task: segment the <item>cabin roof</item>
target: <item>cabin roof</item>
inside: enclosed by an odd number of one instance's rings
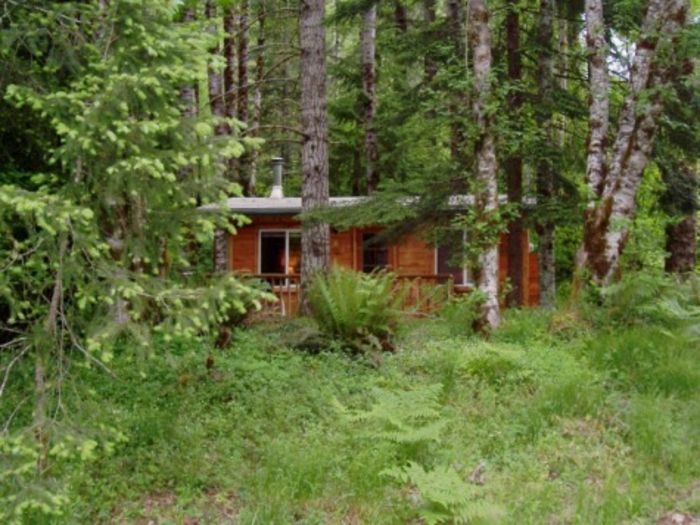
[[[298,214],[302,212],[301,197],[284,197],[280,198],[266,197],[235,197],[227,199],[227,205],[232,211],[249,215],[267,215]],[[333,206],[345,206],[358,203],[367,197],[330,197],[330,204]]]
[[[226,200],[226,204],[231,211],[248,215],[296,215],[302,213],[301,197],[234,197]],[[370,198],[366,196],[341,196],[337,197],[330,197],[330,206],[348,206],[359,203]],[[473,195],[452,195],[449,199],[449,208],[464,209],[474,204]],[[531,208],[536,203],[536,199],[532,197],[524,197],[522,203],[525,209]],[[212,203],[200,207],[201,210],[217,210],[220,204]],[[400,200],[408,205],[416,201],[418,197],[406,197]],[[500,194],[499,199],[500,204],[506,204],[508,200],[506,194]]]
[[[227,199],[226,204],[230,210],[248,215],[295,215],[302,212],[301,197],[235,197]],[[369,198],[365,196],[341,196],[337,197],[330,197],[330,206],[348,206],[362,202]],[[457,209],[463,208],[473,205],[474,199],[472,195],[454,195],[449,198],[449,207]],[[209,204],[201,207],[205,210],[212,210],[218,208],[218,204]],[[407,197],[403,200],[407,204],[415,203],[416,197]],[[501,203],[507,202],[507,195],[500,195],[499,199]]]

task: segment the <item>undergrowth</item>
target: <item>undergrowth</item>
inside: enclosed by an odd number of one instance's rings
[[[613,314],[591,316],[583,305],[578,311],[508,311],[502,329],[485,341],[468,335],[456,335],[445,319],[413,321],[403,325],[396,339],[397,350],[374,361],[364,354],[352,355],[329,347],[314,354],[292,350],[295,337],[309,325],[303,321],[260,324],[235,333],[230,347],[211,355],[209,343],[156,342],[155,357],[144,362],[127,348],[116,353],[112,364],[116,380],[89,366],[72,369],[63,402],[75,428],[104,428],[106,437],[81,459],[79,450],[54,465],[50,478],[61,487],[62,513],[42,521],[35,512],[33,523],[363,523],[378,524],[429,523],[654,523],[672,510],[691,516],[700,513],[700,449],[697,431],[700,426],[700,363],[692,330],[694,304],[687,296],[675,299],[681,314],[668,316],[667,296],[647,301],[618,298],[613,294],[602,299]],[[631,308],[644,307],[642,320],[624,312]],[[14,491],[0,475],[0,491]],[[21,389],[9,399],[22,399]],[[2,417],[12,407],[1,406]]]

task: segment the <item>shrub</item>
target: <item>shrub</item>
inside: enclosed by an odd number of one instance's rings
[[[453,336],[464,335],[472,335],[474,332],[474,324],[480,317],[480,309],[485,297],[482,291],[474,290],[467,294],[461,294],[450,298],[450,299],[440,311],[440,316],[444,321],[448,328],[449,333]]]
[[[595,304],[587,308],[589,315],[600,325],[606,326],[615,325],[641,325],[656,324],[671,328],[682,326],[689,327],[700,325],[700,283],[695,277],[681,281],[678,277],[665,274],[645,273],[627,273],[619,282],[600,290],[598,300],[602,300],[604,309]]]
[[[365,274],[343,269],[335,269],[325,275],[318,275],[307,293],[312,316],[318,323],[324,333],[339,340],[352,349],[361,350],[368,348],[391,348],[390,341],[401,313],[401,307],[405,298],[406,288],[397,286],[394,274],[383,272]]]

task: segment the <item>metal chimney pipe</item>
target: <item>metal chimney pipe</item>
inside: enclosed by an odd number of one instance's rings
[[[283,176],[283,167],[284,159],[280,157],[274,157],[271,159],[272,165],[273,179],[273,183],[272,188],[270,194],[270,198],[284,198],[282,178]]]

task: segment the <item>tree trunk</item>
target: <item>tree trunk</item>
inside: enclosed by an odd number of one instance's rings
[[[327,131],[325,32],[324,22],[325,12],[325,0],[302,0],[299,19],[301,56],[300,72],[301,102],[301,123],[304,136],[302,147],[302,211],[307,212],[328,204],[329,198]],[[302,231],[301,279],[302,291],[308,288],[316,273],[328,271],[330,259],[330,232],[328,224],[313,220],[305,222]],[[302,293],[302,311],[308,311],[308,303]]]
[[[235,8],[232,6],[224,7],[223,20],[224,37],[223,40],[223,55],[225,63],[223,73],[223,89],[224,109],[226,117],[234,120],[237,116],[237,94],[238,86],[236,80],[236,72],[237,68],[236,53],[237,26],[236,21],[237,17]],[[226,180],[239,182],[243,191],[245,191],[245,187],[242,183],[239,176],[240,171],[239,166],[239,162],[237,158],[230,158],[226,160],[225,171]]]
[[[470,12],[471,37],[472,41],[475,96],[473,103],[474,118],[478,126],[479,132],[476,155],[477,159],[476,187],[474,192],[477,220],[489,221],[498,208],[497,171],[497,163],[492,125],[486,110],[491,94],[490,80],[492,63],[491,44],[491,34],[489,26],[489,14],[484,0],[472,0]],[[494,239],[491,245],[485,248],[479,258],[477,272],[477,286],[484,295],[480,318],[476,325],[479,330],[495,329],[500,323],[500,312],[498,300],[498,240]]]
[[[224,32],[223,49],[225,64],[223,77],[224,89],[225,113],[227,117],[232,118],[236,117],[236,57],[236,14],[233,7],[227,7],[224,12],[223,23]],[[232,180],[236,177],[231,173],[228,179]]]
[[[408,29],[408,15],[406,5],[400,0],[395,0],[394,5],[394,20],[397,27],[401,33],[406,33]]]
[[[211,63],[208,69],[208,98],[211,111],[214,118],[218,119],[215,128],[215,135],[227,135],[230,131],[224,120],[226,116],[226,108],[224,102],[223,80],[221,72],[216,69]],[[222,229],[218,229],[215,234],[214,239],[214,272],[223,272],[227,270],[228,262],[228,235],[226,231]],[[205,4],[205,16],[210,22],[208,28],[209,32],[216,33],[216,28],[215,20],[217,16],[216,0],[208,0]],[[212,56],[218,56],[221,47],[217,44],[209,50]]]
[[[265,78],[265,55],[264,53],[265,43],[266,6],[264,0],[260,5],[261,12],[258,19],[259,27],[257,41],[257,45],[258,53],[255,62],[255,72],[256,78],[253,96],[252,136],[256,138],[259,134],[259,128],[262,122],[263,110],[262,102],[263,92],[263,86]],[[250,195],[256,195],[257,175],[257,166],[259,154],[258,148],[254,148],[250,151],[249,174],[248,186]]]
[[[555,225],[552,219],[546,211],[554,197],[554,175],[551,161],[547,156],[538,160],[536,182],[538,203],[546,212],[537,221],[537,231],[539,239],[539,248],[538,253],[540,304],[545,307],[550,307],[554,306],[556,292],[556,274],[555,269],[554,246]],[[553,7],[552,0],[540,0],[540,8],[537,33],[537,41],[539,50],[538,59],[538,102],[539,106],[537,114],[538,124],[541,132],[545,134],[546,143],[552,143],[554,139],[554,133],[552,129],[552,111],[547,109],[551,103],[553,87],[553,66],[552,62],[553,30]]]
[[[695,271],[697,242],[697,235],[696,212],[684,217],[678,222],[667,225],[666,230],[666,246],[667,256],[665,260],[665,271],[670,273],[687,274],[691,274]]]
[[[44,345],[40,344],[35,350],[34,387],[36,396],[33,416],[34,432],[39,445],[39,455],[37,461],[37,471],[40,476],[48,467],[48,457],[50,441],[48,422],[48,398],[46,374],[46,364],[48,352]],[[63,271],[64,258],[67,247],[67,239],[61,238],[59,246],[59,264],[56,271],[47,317],[44,322],[44,329],[47,339],[47,344],[60,344],[57,340],[57,328],[63,293]]]
[[[464,106],[469,107],[469,101],[468,94],[462,89],[457,89],[452,95],[451,109],[452,119],[450,126],[450,148],[451,158],[457,162],[463,162],[463,150],[466,134],[464,119],[464,114],[461,110]],[[448,0],[447,5],[447,21],[449,36],[453,44],[455,54],[460,58],[460,62],[466,70],[467,66],[466,59],[465,24],[463,8],[461,0]]]
[[[249,51],[249,0],[243,0],[240,5],[240,15],[238,19],[238,82],[237,115],[238,120],[247,126],[249,123],[249,88],[248,73]],[[252,190],[248,168],[248,153],[244,152],[242,156],[237,160],[239,182],[243,189],[244,195],[250,195]],[[241,133],[247,136],[247,128]]]
[[[365,140],[366,172],[367,192],[371,193],[376,190],[379,182],[379,174],[377,169],[378,153],[377,135],[375,128],[375,122],[377,107],[376,80],[376,63],[375,52],[377,7],[374,3],[363,15],[362,31],[360,36],[363,96],[363,122],[365,130]]]
[[[586,175],[589,191],[589,207],[594,206],[596,197],[600,196],[606,173],[606,154],[608,141],[609,111],[609,76],[608,72],[602,0],[586,0],[585,8],[586,14],[586,39],[587,47],[590,91],[589,110],[589,128]]]
[[[508,97],[508,109],[511,119],[516,120],[516,126],[520,127],[518,122],[523,100],[519,85],[522,75],[522,65],[520,51],[520,23],[518,11],[518,0],[509,0],[509,8],[506,18],[506,36],[507,66],[508,78],[511,85]],[[511,287],[507,297],[507,305],[512,306],[522,306],[524,302],[524,278],[523,274],[524,262],[523,238],[524,232],[522,216],[522,210],[518,208],[518,216],[511,221],[508,226],[507,249],[507,273]],[[522,191],[523,161],[521,153],[521,146],[518,144],[515,152],[506,159],[504,164],[506,175],[508,201],[520,207],[522,203]]]
[[[682,159],[678,161],[669,163],[660,163],[662,178],[666,186],[666,192],[662,199],[667,213],[674,217],[674,221],[666,226],[666,248],[665,271],[670,273],[689,274],[695,272],[697,243],[697,226],[696,222],[698,207],[697,197],[698,189],[698,179],[693,164],[693,160]]]
[[[213,62],[209,65],[208,72],[208,89],[209,103],[212,114],[217,120],[215,131],[217,135],[225,135],[229,133],[229,129],[223,119],[226,117],[226,110],[224,102],[223,81],[221,71],[214,67]],[[208,29],[212,34],[216,33],[215,19],[217,16],[216,0],[208,0],[205,5],[205,16],[210,22]],[[217,44],[210,49],[210,54],[214,57],[218,56],[220,52],[220,46]]]
[[[422,0],[423,19],[425,24],[431,32],[436,20],[436,4],[435,0]],[[426,85],[431,83],[437,72],[437,64],[429,46],[424,57],[424,72]]]
[[[183,104],[183,117],[187,119],[193,119],[197,114],[197,103],[195,85],[193,84],[187,84],[181,88],[180,94],[180,98]],[[192,23],[195,19],[195,9],[190,7],[185,10],[183,18],[183,22],[186,24]]]
[[[584,241],[579,266],[586,263],[597,285],[609,285],[619,272],[620,257],[626,243],[630,224],[636,212],[636,195],[656,134],[658,121],[663,109],[662,99],[658,92],[646,97],[649,88],[660,88],[668,83],[670,68],[655,62],[658,49],[668,38],[672,39],[684,25],[688,9],[687,0],[650,0],[643,22],[631,70],[629,91],[620,112],[617,137],[613,146],[609,168],[603,172],[603,180],[596,179],[596,173],[590,173],[589,186],[600,192],[600,200],[587,214],[584,232]],[[588,0],[590,4],[600,0]]]

